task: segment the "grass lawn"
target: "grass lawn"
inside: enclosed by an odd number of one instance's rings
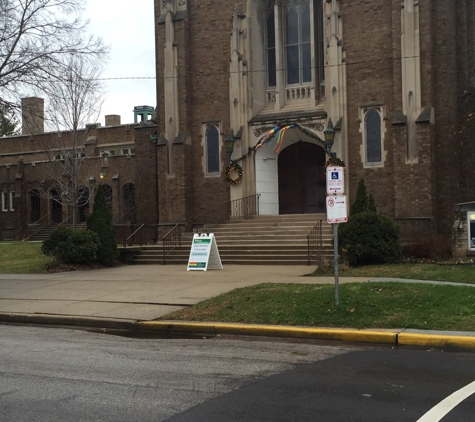
[[[189,308],[177,311],[162,318],[167,319],[199,321],[211,321],[324,327],[383,328],[407,328],[441,330],[475,331],[475,287],[463,286],[412,284],[395,282],[385,283],[354,283],[340,285],[340,307],[336,309],[334,299],[335,291],[333,285],[264,284],[235,290]]]
[[[18,274],[39,273],[45,273],[45,265],[52,260],[48,257],[44,256],[41,252],[41,247],[42,243],[38,242],[16,241],[5,241],[0,243],[0,273],[14,273]]]
[[[339,275],[342,277],[382,277],[439,281],[446,281],[473,284],[475,284],[475,265],[451,265],[451,263],[430,263],[399,263],[397,264],[373,265],[356,268],[351,268],[344,266],[339,266]],[[311,276],[332,276],[334,273],[334,267],[324,267],[311,274]]]
[[[334,306],[334,285],[263,284],[247,288],[238,289],[186,309],[167,315],[162,319],[255,323],[306,326],[372,328],[410,328],[464,331],[475,331],[475,286],[431,285],[392,282],[388,283],[356,283],[340,285],[340,308]],[[340,276],[388,277],[448,281],[475,284],[475,266],[464,265],[412,264],[394,264],[356,268],[340,268]],[[0,242],[0,273],[45,273],[45,265],[51,261],[41,253],[41,242]],[[317,271],[314,275],[333,275],[333,267]]]

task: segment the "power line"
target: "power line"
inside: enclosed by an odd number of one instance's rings
[[[346,66],[344,67],[361,66],[367,65],[369,67],[375,63],[388,62],[395,61],[399,62],[403,60],[416,59],[421,59],[421,55],[417,56],[400,56],[398,57],[390,56],[377,60],[370,59],[370,60],[351,61],[345,60],[345,62],[333,65],[325,65],[325,69]],[[192,77],[206,77],[220,75],[227,75],[247,73],[255,74],[262,73],[266,73],[270,70],[266,69],[250,70],[244,69],[239,71],[219,70],[219,71],[196,74]],[[156,76],[123,76],[121,77],[110,77],[98,78],[99,81],[120,80],[157,80]],[[460,56],[465,56],[472,55],[472,62],[474,62],[475,53],[472,51],[468,51],[461,53],[457,53],[452,51],[445,54],[433,54],[426,56],[435,59],[442,59],[447,57]],[[309,69],[314,70],[318,68],[318,66],[304,67],[303,69]],[[287,68],[275,69],[278,72],[285,72]],[[176,77],[166,77],[164,79],[173,79]],[[396,66],[394,63],[392,66]]]
[[[333,65],[325,65],[325,69],[329,69],[337,67],[342,67],[365,66],[371,67],[371,64],[385,62],[399,62],[403,60],[421,59],[421,55],[417,56],[390,56],[377,60],[372,59],[368,60],[351,61],[345,60],[345,62]],[[245,69],[237,71],[221,70],[206,73],[194,74],[193,77],[205,77],[221,75],[227,75],[247,73],[252,74],[267,73],[269,69],[262,69],[252,70]],[[443,59],[449,57],[459,56],[460,57],[472,55],[472,62],[474,62],[475,53],[472,51],[468,51],[461,53],[457,53],[452,51],[445,54],[432,54],[425,56],[434,59]],[[109,78],[102,78],[98,80],[139,80],[156,79],[156,77],[113,77]],[[310,67],[300,68],[302,69],[310,69],[314,71],[319,66],[314,66]],[[275,69],[276,72],[285,72],[287,68],[282,68],[280,69]],[[172,76],[170,77],[165,77],[162,79],[172,79],[176,78]],[[398,64],[391,64],[387,63],[388,66],[397,66]]]
[[[144,77],[141,76],[137,77],[116,77],[102,78],[96,79],[100,81],[115,80],[143,80],[156,79],[156,77],[155,76],[151,77]]]

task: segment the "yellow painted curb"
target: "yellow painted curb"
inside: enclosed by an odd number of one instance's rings
[[[449,347],[455,347],[467,349],[475,349],[475,337],[468,336],[446,335],[410,333],[405,333],[403,332],[398,335],[398,345],[401,346],[434,347],[440,348]]]
[[[366,330],[323,328],[276,326],[272,325],[217,323],[187,322],[170,321],[148,321],[137,323],[136,328],[141,331],[156,331],[172,333],[220,334],[237,335],[244,335],[276,337],[308,339],[319,340],[388,344],[396,345],[399,331],[388,331]]]

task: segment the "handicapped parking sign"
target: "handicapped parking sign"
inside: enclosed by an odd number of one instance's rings
[[[326,190],[327,194],[344,194],[344,167],[327,167],[327,180],[326,178],[327,183]]]

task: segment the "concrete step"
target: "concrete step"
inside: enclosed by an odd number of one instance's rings
[[[329,261],[333,258],[332,229],[326,222],[326,214],[308,214],[304,215],[254,216],[248,219],[235,220],[212,230],[215,235],[221,259],[224,264],[261,265],[306,265],[308,261],[308,235],[318,222],[322,220],[322,240],[325,248],[319,254]],[[187,232],[182,240],[182,246],[169,252],[166,258],[166,263],[187,264],[192,242],[192,234]],[[162,245],[145,246],[135,259],[133,263],[150,264],[163,264],[163,252]]]
[[[61,224],[57,223],[51,223],[47,225],[37,232],[33,234],[30,238],[30,240],[35,241],[43,241],[49,238],[51,234],[55,228],[61,225],[66,227],[73,228],[73,224],[69,222]],[[86,222],[76,223],[76,229],[86,229]]]

